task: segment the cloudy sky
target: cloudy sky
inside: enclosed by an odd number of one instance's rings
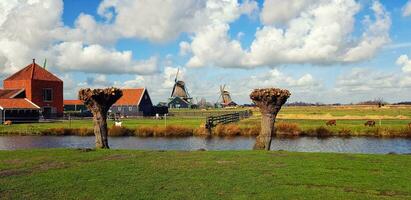
[[[177,68],[181,71],[179,78],[185,81],[191,95],[196,99],[204,98],[213,103],[218,99],[219,86],[224,83],[238,103],[250,103],[248,96],[252,88],[273,87],[288,88],[292,93],[291,101],[334,103],[348,103],[373,99],[381,97],[390,102],[411,101],[411,0],[258,0],[77,0],[8,0],[0,2],[0,79],[4,78],[29,64],[34,57],[41,66],[47,58],[47,69],[64,79],[65,99],[74,99],[79,88],[116,86],[125,88],[146,87],[155,102],[166,101],[170,94]]]

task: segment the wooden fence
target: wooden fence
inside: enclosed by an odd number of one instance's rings
[[[242,113],[245,112],[252,112],[248,110],[210,110],[212,111],[189,110],[188,109],[183,111],[183,110],[179,111],[171,110],[170,108],[169,112],[169,116],[171,116],[183,118],[203,118],[211,116],[215,116],[219,115],[230,114],[238,112]]]
[[[219,124],[226,124],[240,121],[242,119],[250,117],[252,114],[253,113],[249,110],[244,110],[246,111],[242,111],[233,113],[225,114],[214,116],[208,116],[206,119],[205,127],[208,129],[210,129],[218,125]]]

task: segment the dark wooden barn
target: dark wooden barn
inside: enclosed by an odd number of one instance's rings
[[[191,104],[187,101],[180,97],[172,97],[168,103],[168,107],[171,108],[190,108],[190,106]]]
[[[153,111],[153,105],[150,96],[148,92],[145,88],[137,88],[133,89],[122,89],[123,93],[123,95],[111,108],[111,113],[116,114],[118,114],[122,116],[150,116],[154,114]]]

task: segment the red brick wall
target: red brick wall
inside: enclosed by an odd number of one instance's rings
[[[32,95],[30,100],[34,103],[41,107],[49,106],[50,107],[55,107],[57,110],[58,115],[63,113],[63,83],[61,82],[45,81],[37,80],[33,80],[32,84],[32,88],[31,91]],[[53,95],[52,101],[46,103],[43,99],[43,89],[45,89],[48,88],[52,89],[52,97]]]

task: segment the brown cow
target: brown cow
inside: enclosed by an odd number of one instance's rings
[[[409,124],[408,122],[408,126],[411,130],[411,121]]]
[[[326,125],[329,126],[336,126],[336,120],[330,120],[326,122]]]
[[[12,125],[12,121],[8,120],[4,122],[4,125]]]
[[[370,120],[366,122],[365,121],[364,126],[375,127],[376,122],[374,120]]]

